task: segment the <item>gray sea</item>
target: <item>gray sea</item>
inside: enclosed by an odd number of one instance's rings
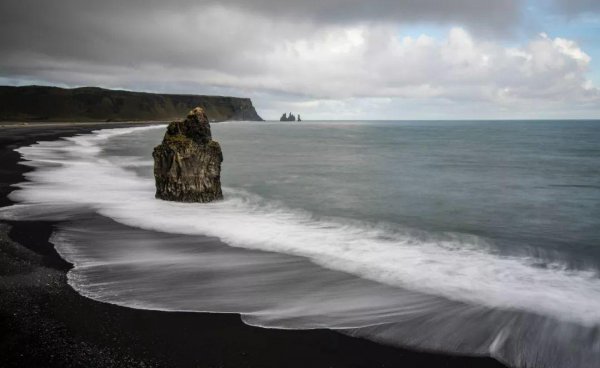
[[[492,356],[514,367],[594,367],[600,360],[600,121],[319,121],[296,123],[264,122],[229,122],[212,124],[213,138],[221,143],[224,155],[222,178],[225,200],[208,204],[171,203],[154,199],[151,150],[161,141],[165,126],[111,129],[18,149],[29,165],[36,168],[11,196],[20,204],[0,210],[0,218],[64,220],[51,239],[62,256],[76,266],[69,273],[69,282],[79,293],[108,303],[158,310],[240,313],[246,323],[264,327],[294,329],[327,328],[389,344],[456,353]]]

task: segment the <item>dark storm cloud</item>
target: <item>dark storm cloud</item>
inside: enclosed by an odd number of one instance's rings
[[[414,21],[458,23],[469,26],[489,28],[503,28],[514,23],[519,14],[519,2],[515,0],[496,0],[492,1],[472,0],[455,0],[451,1],[427,0],[307,0],[292,1],[272,0],[177,0],[173,1],[141,0],[117,1],[113,0],[97,1],[65,0],[46,1],[34,0],[4,0],[2,6],[3,18],[34,19],[38,20],[52,15],[57,20],[67,20],[72,21],[74,17],[100,15],[105,16],[125,13],[133,17],[146,13],[164,11],[184,13],[205,5],[216,5],[240,8],[260,14],[271,16],[278,16],[290,19],[308,19],[326,23],[335,22],[378,21],[409,22]]]
[[[201,22],[203,27],[218,27],[210,17],[194,18],[208,7],[223,7],[227,10],[242,10],[254,15],[296,23],[314,22],[316,27],[326,24],[362,22],[385,22],[408,23],[417,21],[450,24],[490,32],[504,32],[517,21],[519,12],[516,0],[498,0],[492,1],[470,0],[441,1],[435,0],[325,0],[282,1],[278,0],[178,0],[173,1],[143,0],[120,1],[116,0],[93,1],[71,0],[3,0],[0,4],[0,50],[6,53],[12,50],[31,50],[42,53],[59,54],[66,58],[73,57],[104,62],[107,57],[114,59],[116,55],[108,55],[103,51],[119,51],[112,48],[123,41],[135,42],[152,33],[157,41],[169,41],[169,45],[161,44],[161,48],[167,47],[165,52],[169,52],[169,46],[178,46],[176,40],[169,39],[168,34],[173,33],[172,24],[159,22],[161,17],[176,14],[182,16],[182,23],[186,22],[185,16],[189,15],[188,23]],[[152,50],[137,50],[140,57],[150,56]],[[147,45],[129,44],[130,52]],[[184,57],[189,56],[179,48],[174,56]],[[240,36],[240,46],[249,41],[251,45],[255,40],[246,40]],[[237,45],[222,45],[218,51]],[[205,54],[208,59],[214,50],[208,49]],[[207,46],[207,40],[197,40]]]
[[[93,1],[71,0],[5,0],[0,3],[0,51],[3,55],[0,65],[0,76],[15,75],[49,74],[54,69],[69,67],[76,73],[86,64],[105,69],[111,66],[134,67],[141,63],[154,63],[165,66],[217,69],[224,72],[251,72],[262,67],[261,52],[267,52],[275,43],[317,32],[322,28],[337,24],[370,23],[395,23],[428,22],[455,25],[486,32],[506,32],[516,21],[519,13],[516,0],[500,0],[492,1],[470,0],[441,1],[435,0],[326,0],[283,1],[279,0],[180,0],[173,1],[143,0],[119,1],[115,0]],[[222,20],[229,17],[233,20],[224,25]],[[279,22],[276,26],[268,26],[274,22]]]
[[[458,23],[469,26],[500,30],[513,24],[517,20],[519,13],[518,2],[514,0],[483,1],[479,0],[458,0],[450,1],[428,0],[376,0],[372,1],[358,0],[315,0],[293,1],[263,0],[227,0],[222,3],[239,6],[250,10],[277,16],[307,18],[323,22],[385,21],[404,22],[424,21],[429,22]]]

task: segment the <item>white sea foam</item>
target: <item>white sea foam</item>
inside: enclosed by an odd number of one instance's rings
[[[225,201],[208,204],[186,204],[154,200],[154,184],[151,179],[138,176],[125,167],[151,165],[143,159],[112,160],[101,157],[102,143],[114,136],[163,127],[104,130],[55,142],[42,142],[19,150],[30,166],[40,168],[26,175],[33,183],[24,184],[10,196],[22,204],[0,209],[0,217],[12,219],[53,215],[52,209],[68,206],[90,208],[98,213],[130,226],[170,233],[194,235],[199,234],[218,237],[231,246],[284,253],[304,257],[323,267],[346,272],[385,284],[441,296],[449,299],[491,307],[526,311],[588,326],[600,325],[600,280],[595,270],[573,270],[556,263],[543,268],[536,267],[537,259],[501,256],[488,251],[484,240],[463,235],[419,237],[383,226],[340,219],[322,219],[301,210],[291,209],[240,190],[225,188]]]

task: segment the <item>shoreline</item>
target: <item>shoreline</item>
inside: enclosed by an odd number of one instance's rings
[[[308,330],[280,330],[255,327],[244,324],[238,314],[173,312],[133,309],[100,302],[81,296],[68,285],[66,274],[72,265],[60,257],[48,240],[56,223],[44,221],[4,222],[0,223],[0,323],[5,326],[0,333],[0,367],[87,367],[124,366],[225,367],[375,367],[379,366],[430,367],[503,367],[501,363],[487,357],[467,357],[417,351],[387,346],[324,329]],[[14,189],[9,185],[24,181],[23,174],[32,169],[18,163],[21,159],[15,148],[42,140],[54,140],[60,137],[89,132],[98,129],[150,125],[146,123],[36,123],[0,128],[0,207],[14,203],[6,197]]]
[[[51,121],[28,122],[12,121],[4,121],[0,122],[0,130],[4,129],[27,128],[52,128],[63,127],[67,128],[71,127],[89,127],[93,126],[99,129],[111,128],[113,126],[117,127],[141,126],[157,124],[168,124],[171,120],[158,120],[156,121],[121,121],[103,122],[97,121],[81,122]]]

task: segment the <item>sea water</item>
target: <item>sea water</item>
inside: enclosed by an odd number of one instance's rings
[[[489,355],[515,367],[591,367],[600,362],[600,121],[340,121],[290,123],[256,122],[227,122],[212,125],[213,138],[221,143],[224,155],[222,178],[225,200],[208,204],[173,203],[154,199],[151,150],[161,141],[165,126],[111,129],[20,148],[26,164],[36,168],[10,197],[20,204],[0,210],[0,218],[63,220],[51,240],[61,255],[75,265],[69,273],[69,283],[83,295],[114,304],[158,310],[241,313],[246,324],[289,329],[327,328],[389,344],[465,354]]]

